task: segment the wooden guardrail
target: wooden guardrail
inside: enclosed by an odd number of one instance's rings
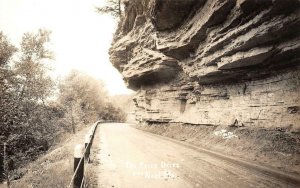
[[[85,137],[85,143],[83,144],[77,144],[74,149],[74,173],[72,177],[68,186],[68,188],[71,188],[73,184],[73,188],[81,188],[84,186],[85,176],[85,162],[89,163],[89,159],[90,151],[93,141],[98,124],[102,122],[100,121],[96,121],[98,122],[94,123],[90,130],[88,132]]]

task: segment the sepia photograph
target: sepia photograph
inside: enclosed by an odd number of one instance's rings
[[[0,0],[0,188],[258,188],[300,188],[300,0]]]

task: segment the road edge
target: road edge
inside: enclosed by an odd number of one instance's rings
[[[182,141],[181,141],[167,137],[156,134],[143,130],[137,128],[133,126],[131,125],[133,124],[128,124],[129,126],[130,127],[136,130],[144,133],[148,135],[154,136],[162,139],[168,141],[175,143],[197,151],[200,152],[205,153],[211,156],[242,166],[252,170],[257,171],[265,175],[273,177],[281,180],[285,182],[293,184],[297,186],[300,186],[300,176],[286,172],[281,171],[277,169],[260,164],[252,163],[249,162],[235,157],[227,156],[223,154],[217,152],[202,148],[196,145]]]

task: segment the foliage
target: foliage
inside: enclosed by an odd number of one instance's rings
[[[74,70],[59,84],[59,103],[65,107],[65,114],[66,124],[71,127],[74,133],[76,129],[75,125],[86,124],[93,122],[99,119],[111,120],[122,121],[124,120],[124,116],[120,109],[115,108],[109,101],[109,98],[105,89],[103,82],[81,72]]]
[[[109,14],[114,17],[116,18],[120,16],[121,14],[121,0],[107,0],[106,3],[106,5],[101,7],[96,7],[96,11],[102,14]]]
[[[4,147],[3,143],[6,135],[9,131],[8,132],[9,127],[6,125],[10,124],[9,119],[13,117],[11,112],[13,108],[13,101],[10,100],[11,93],[9,92],[10,88],[10,79],[12,72],[9,68],[8,65],[9,61],[12,57],[15,52],[16,52],[16,48],[10,43],[5,35],[1,32],[0,33],[0,146],[1,150],[0,155],[0,181],[2,177],[3,179],[3,170],[4,172],[3,166],[4,166],[2,158],[2,148]]]
[[[3,143],[6,142],[8,146],[7,150],[8,156],[8,167],[10,171],[16,169],[30,161],[35,159],[42,153],[48,150],[48,149],[58,136],[72,128],[74,133],[84,125],[95,121],[99,119],[120,121],[124,121],[124,113],[110,102],[104,84],[100,81],[78,71],[73,71],[63,80],[58,85],[59,92],[56,100],[48,100],[52,97],[57,86],[48,74],[50,69],[47,65],[49,60],[53,59],[53,55],[48,45],[50,41],[50,32],[46,30],[39,30],[35,33],[25,33],[22,38],[19,49],[12,45],[4,34],[0,31],[0,151],[3,151]],[[0,181],[3,170],[3,152],[0,152]],[[19,179],[19,176],[14,177]]]
[[[16,51],[16,48],[10,43],[5,35],[1,32],[0,33],[0,65],[2,69],[6,64],[7,66],[7,64],[12,56]]]
[[[1,106],[0,111],[0,126],[5,129],[7,129],[6,125],[9,124],[8,119],[10,119],[11,112],[13,107],[14,107],[13,101],[11,99],[11,85],[10,85],[12,81],[11,76],[12,78],[12,70],[10,69],[8,64],[10,59],[11,59],[13,54],[16,52],[16,48],[9,42],[6,36],[5,37],[1,31],[0,34],[0,102]],[[0,136],[2,136],[3,132],[1,135]]]
[[[1,31],[0,36],[0,59],[1,61],[0,66],[1,70],[0,83],[0,102],[1,106],[0,113],[0,146],[2,151],[2,143],[7,142],[8,144],[9,165],[10,169],[16,168],[25,160],[30,160],[39,153],[48,148],[48,143],[53,137],[51,134],[55,132],[54,128],[50,126],[59,116],[53,111],[53,107],[49,106],[45,102],[50,95],[53,89],[54,83],[51,78],[47,75],[48,68],[44,65],[44,60],[52,58],[52,52],[47,48],[50,32],[45,30],[40,30],[36,33],[25,33],[22,38],[21,47],[17,54],[17,48],[13,46],[3,34]],[[17,161],[14,163],[11,161]]]

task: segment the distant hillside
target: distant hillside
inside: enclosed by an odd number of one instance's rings
[[[134,94],[127,94],[129,95],[124,94],[122,95],[116,95],[111,97],[111,99],[113,103],[115,106],[120,108],[126,112],[128,112],[133,111],[135,107],[132,99],[133,99]]]
[[[135,106],[133,100],[134,94],[127,94],[129,95],[124,94],[122,95],[116,95],[111,97],[111,99],[113,103],[116,107],[118,107],[122,110],[127,114],[127,122],[134,123],[135,121],[134,112],[135,114]]]

